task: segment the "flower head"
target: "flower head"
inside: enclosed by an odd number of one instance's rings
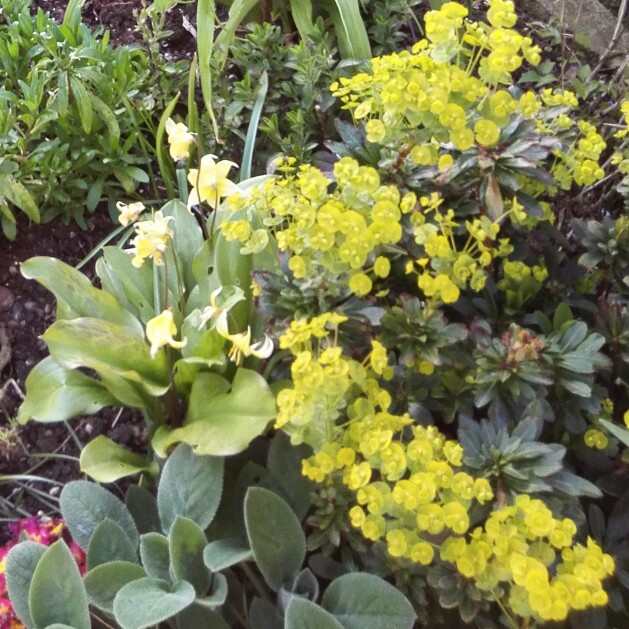
[[[227,178],[232,167],[237,167],[236,163],[225,160],[215,162],[213,155],[206,155],[202,157],[199,169],[191,169],[188,175],[188,180],[193,187],[190,193],[188,201],[188,208],[206,201],[210,207],[216,208],[221,198],[237,193],[242,192],[238,186]]]
[[[165,127],[168,137],[170,156],[176,161],[189,158],[189,147],[194,141],[194,136],[189,131],[185,124],[181,123],[175,123],[171,118],[167,118]]]
[[[173,313],[169,310],[165,310],[159,315],[148,321],[146,325],[146,335],[151,345],[150,353],[152,358],[155,358],[159,349],[164,346],[168,345],[174,348],[181,348],[185,346],[187,342],[186,337],[181,341],[175,341],[173,336],[177,333],[177,329],[173,319]]]
[[[134,255],[132,263],[137,268],[141,267],[145,259],[152,258],[155,264],[159,265],[163,264],[163,254],[166,249],[166,244],[168,239],[173,237],[174,233],[167,224],[175,218],[171,217],[164,217],[161,211],[156,211],[152,220],[138,222],[135,227],[136,235],[131,242],[132,247],[126,251]]]
[[[142,202],[137,202],[129,204],[126,204],[122,202],[117,202],[116,207],[120,213],[118,219],[119,222],[125,227],[131,223],[135,222],[140,215],[146,208]]]
[[[273,342],[266,334],[264,340],[251,345],[251,329],[248,325],[246,332],[234,334],[229,334],[227,319],[227,311],[223,310],[218,317],[215,328],[220,335],[232,342],[232,346],[229,352],[229,357],[236,365],[240,365],[244,357],[251,356],[255,356],[259,358],[268,358],[271,354],[273,350]]]

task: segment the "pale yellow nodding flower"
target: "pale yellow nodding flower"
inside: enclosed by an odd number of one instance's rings
[[[172,313],[170,310],[165,310],[159,315],[148,321],[146,325],[146,336],[151,345],[150,354],[154,359],[159,349],[167,345],[177,349],[184,347],[187,343],[187,337],[179,341],[175,341],[174,336],[177,332]]]
[[[242,191],[236,184],[227,178],[232,167],[237,167],[236,163],[225,160],[215,162],[213,155],[206,155],[202,157],[199,169],[191,169],[188,175],[188,181],[193,187],[189,195],[188,204],[189,208],[202,202],[206,202],[211,208],[217,208],[220,199]]]
[[[155,264],[160,265],[164,264],[162,258],[165,251],[168,239],[173,237],[174,233],[168,224],[175,218],[171,217],[164,217],[162,211],[158,211],[154,213],[152,220],[138,222],[135,227],[136,235],[131,242],[132,247],[126,251],[134,255],[132,262],[133,266],[137,268],[141,267],[145,259],[152,258]]]
[[[273,351],[273,342],[266,334],[263,341],[258,342],[251,345],[251,329],[249,325],[246,332],[234,334],[229,334],[227,319],[227,311],[222,311],[219,316],[216,323],[216,329],[219,334],[232,342],[232,346],[228,353],[230,358],[236,365],[240,365],[244,357],[251,356],[255,356],[259,358],[268,358]]]
[[[223,287],[219,287],[213,291],[210,295],[210,306],[205,307],[201,313],[200,318],[200,322],[198,328],[200,331],[211,318],[219,316],[223,310],[216,304],[216,299],[221,292]]]
[[[190,145],[194,142],[194,136],[189,131],[186,125],[182,123],[176,123],[170,118],[168,118],[165,125],[165,129],[168,136],[169,148],[170,155],[174,161],[182,160],[189,158]]]
[[[130,204],[126,204],[122,202],[117,202],[116,206],[120,214],[119,213],[118,221],[125,227],[131,223],[135,222],[140,215],[146,208],[142,202],[135,202]]]

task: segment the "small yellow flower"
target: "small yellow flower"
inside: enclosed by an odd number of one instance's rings
[[[159,315],[148,321],[146,325],[146,336],[151,345],[150,354],[154,359],[159,349],[167,345],[177,349],[184,347],[187,343],[186,337],[180,341],[175,341],[173,336],[177,333],[177,329],[173,319],[173,313],[169,310],[165,310]]]
[[[188,175],[188,180],[193,187],[189,195],[188,208],[206,201],[211,208],[216,208],[221,198],[242,192],[238,186],[227,178],[232,167],[237,167],[236,163],[225,160],[216,163],[212,155],[206,155],[202,157],[199,169],[191,169]]]
[[[599,450],[603,450],[607,447],[608,443],[608,439],[606,435],[601,431],[595,428],[591,428],[585,432],[584,437],[584,441],[587,446]]]
[[[135,222],[139,216],[146,208],[142,202],[137,202],[129,204],[126,204],[122,202],[117,202],[116,207],[120,213],[118,219],[121,224],[126,227],[131,223]]]
[[[189,158],[189,147],[194,141],[194,136],[189,131],[185,124],[181,123],[176,123],[169,117],[165,125],[165,129],[168,136],[168,141],[170,146],[169,151],[172,158],[175,161],[181,160]]]
[[[629,410],[628,410],[624,413],[623,418],[624,422],[627,427],[629,427]]]
[[[246,332],[234,334],[229,333],[227,318],[227,311],[222,311],[218,317],[215,328],[220,335],[232,342],[232,346],[229,352],[229,357],[236,365],[240,365],[244,357],[253,356],[260,358],[268,358],[273,351],[273,342],[266,334],[264,340],[251,345],[251,329],[248,325]]]

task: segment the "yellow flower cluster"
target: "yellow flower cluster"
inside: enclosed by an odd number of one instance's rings
[[[160,210],[153,214],[152,220],[140,221],[135,224],[135,235],[130,244],[132,245],[127,251],[133,255],[132,264],[136,267],[141,267],[146,259],[152,259],[156,265],[164,265],[163,258],[168,240],[173,238],[174,233],[168,224],[175,218],[168,216],[165,217]]]
[[[569,189],[573,182],[581,186],[588,186],[603,178],[605,174],[599,163],[600,156],[607,146],[605,141],[593,125],[585,121],[580,121],[576,124],[581,135],[570,151],[556,151],[555,155],[559,158],[552,170],[553,175],[562,189]]]
[[[506,89],[498,89],[497,84],[512,85],[511,74],[520,67],[524,59],[536,66],[540,60],[540,50],[529,37],[524,37],[511,28],[515,24],[516,18],[511,0],[491,0],[488,15],[489,24],[464,21],[468,10],[457,2],[447,2],[437,11],[429,11],[425,17],[427,39],[417,42],[410,53],[406,51],[373,59],[370,73],[362,72],[350,78],[342,78],[331,86],[332,93],[341,99],[357,120],[366,119],[367,140],[386,144],[402,137],[415,140],[409,158],[416,164],[430,165],[438,163],[440,143],[451,142],[457,150],[465,151],[476,144],[490,148],[498,144],[501,131],[509,121],[511,114],[519,111],[525,115],[534,115],[540,106],[533,93],[525,93],[518,102]],[[460,59],[467,59],[467,66],[461,67]],[[422,127],[431,133],[417,133]]]
[[[567,518],[561,520],[554,518],[549,508],[540,500],[521,495],[517,497],[513,505],[500,508],[490,514],[484,526],[475,528],[467,538],[451,537],[444,542],[441,549],[441,559],[454,563],[461,575],[474,580],[475,587],[487,591],[507,590],[505,602],[514,613],[525,618],[533,617],[541,621],[560,621],[566,618],[570,610],[582,610],[588,607],[607,605],[607,595],[602,586],[602,581],[614,572],[614,560],[589,538],[586,546],[572,543],[577,529],[573,521]]]
[[[424,210],[412,213],[410,218],[416,243],[423,247],[424,256],[414,262],[407,263],[406,273],[416,272],[418,276],[417,285],[432,302],[455,303],[460,295],[460,289],[468,287],[477,292],[484,288],[486,280],[486,269],[497,256],[506,256],[513,250],[507,239],[500,239],[498,246],[494,245],[500,230],[499,222],[484,216],[466,222],[467,239],[462,248],[458,251],[454,231],[459,225],[454,220],[454,213],[451,208],[442,213],[439,208],[443,200],[435,192],[428,197],[420,197],[420,205]]]
[[[397,244],[403,236],[402,216],[411,212],[416,206],[416,197],[412,192],[402,196],[396,186],[381,185],[378,171],[373,168],[359,165],[353,158],[343,158],[333,166],[337,185],[330,193],[332,181],[314,166],[301,166],[296,173],[287,175],[280,179],[271,179],[244,201],[257,209],[267,228],[274,232],[280,251],[290,250],[289,268],[297,279],[344,276],[350,290],[360,296],[370,293],[375,279],[387,277],[391,267],[391,261],[383,254],[385,247]],[[241,219],[237,221],[224,221],[221,226],[226,239],[236,239],[244,243],[246,248],[251,248],[252,232],[247,221]],[[240,207],[243,199],[237,195],[229,201],[231,208]]]

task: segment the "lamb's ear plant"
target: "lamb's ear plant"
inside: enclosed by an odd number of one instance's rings
[[[169,627],[278,627],[365,627],[411,629],[416,615],[408,600],[392,586],[375,575],[354,573],[340,576],[324,589],[304,563],[307,544],[298,517],[284,499],[268,489],[250,486],[244,498],[245,536],[225,538],[213,536],[211,525],[219,509],[223,488],[223,458],[196,455],[188,445],[180,444],[163,466],[155,499],[149,492],[133,487],[127,494],[125,503],[96,483],[74,480],[65,486],[60,497],[61,513],[72,535],[87,554],[87,572],[82,578],[64,541],[47,548],[32,542],[22,542],[11,550],[7,562],[7,584],[16,612],[28,629],[49,629],[56,624],[89,629],[91,616],[126,629],[143,629],[162,623]],[[245,597],[239,624],[228,624],[227,596],[235,580]],[[249,620],[243,621],[248,609]]]

